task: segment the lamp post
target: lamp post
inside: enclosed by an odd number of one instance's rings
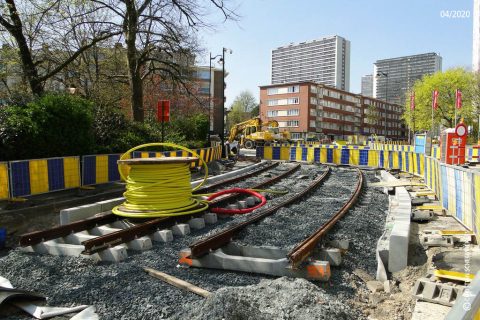
[[[210,52],[209,63],[209,131],[208,135],[210,138],[210,133],[213,132],[214,126],[214,108],[215,106],[213,102],[212,95],[212,61],[218,58],[222,58],[222,55],[217,55],[213,57],[211,53]]]
[[[223,89],[222,110],[222,119],[221,134],[222,152],[222,156],[223,156],[225,148],[225,139],[224,135],[225,127],[225,54],[228,50],[231,55],[233,51],[224,47],[223,46],[222,53],[222,59],[221,57],[222,65],[222,77]],[[227,152],[225,152],[226,157],[228,156]]]
[[[387,113],[388,95],[388,73],[382,72],[378,72],[376,76],[378,77],[383,76],[386,78],[385,95],[385,103],[386,101],[385,108],[385,139],[387,135]]]

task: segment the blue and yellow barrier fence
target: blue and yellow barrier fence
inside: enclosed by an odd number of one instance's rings
[[[9,173],[10,183],[10,189],[11,197],[19,197],[32,195],[68,189],[75,188],[80,186],[80,165],[79,156],[73,157],[64,157],[28,160],[16,161],[11,161]]]
[[[9,173],[8,167],[8,163],[6,162],[0,162],[0,200],[7,199],[9,198],[9,193],[10,195],[9,188],[9,176],[8,171]]]
[[[22,197],[51,192],[75,188],[83,186],[113,182],[120,180],[117,164],[121,154],[104,154],[102,155],[89,155],[83,156],[80,163],[80,157],[76,156],[14,161],[6,162],[0,162],[0,200],[18,197]],[[204,148],[195,150],[202,158],[205,162],[221,159],[221,145],[208,148]],[[186,156],[183,151],[162,152],[162,156]],[[158,153],[147,153],[146,154],[132,155],[141,157],[150,156],[158,156]]]

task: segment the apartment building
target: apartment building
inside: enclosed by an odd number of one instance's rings
[[[411,89],[416,81],[421,79],[426,75],[430,75],[442,70],[442,57],[435,53],[425,53],[416,55],[406,56],[388,59],[379,60],[374,63],[374,72],[373,93],[375,98],[398,104],[404,104],[407,92]]]
[[[272,50],[272,60],[271,83],[276,84],[303,81],[310,81],[324,84],[348,91],[350,82],[350,41],[338,36],[332,36],[319,39],[297,43],[292,43]]]
[[[361,82],[361,95],[369,97],[373,97],[373,75],[371,74],[363,76],[362,75]]]
[[[316,135],[320,137],[327,137],[333,140],[344,140],[349,135],[363,134],[367,135],[371,134],[384,135],[393,139],[404,139],[407,133],[401,122],[402,106],[386,103],[380,100],[352,93],[329,86],[308,81],[306,82],[297,82],[260,86],[260,115],[262,121],[277,120],[281,131],[290,131],[293,139],[305,138],[311,135]]]

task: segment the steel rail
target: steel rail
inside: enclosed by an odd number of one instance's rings
[[[260,211],[256,213],[246,220],[245,221],[230,227],[207,238],[196,242],[190,245],[191,255],[193,258],[202,256],[229,243],[236,234],[248,226],[261,220],[273,214],[281,208],[297,201],[313,190],[321,184],[330,172],[330,167],[318,178],[313,181],[307,188],[283,201],[268,208]]]
[[[325,223],[314,233],[309,237],[292,249],[287,256],[292,266],[292,267],[296,268],[310,255],[317,245],[324,237],[327,233],[336,223],[340,219],[346,214],[351,207],[355,204],[361,193],[363,184],[363,174],[357,167],[358,179],[357,185],[355,190],[348,201],[344,204],[342,208],[339,210]]]
[[[62,237],[65,237],[73,233],[74,233],[91,229],[97,226],[112,223],[116,221],[121,220],[121,217],[111,214],[105,214],[107,215],[98,216],[90,218],[85,219],[64,225],[58,226],[47,230],[37,231],[21,235],[19,241],[20,246],[29,246],[41,243],[41,242],[51,240]]]
[[[234,183],[261,173],[271,169],[279,165],[279,162],[274,162],[272,163],[268,163],[267,165],[253,171],[228,179],[222,180],[218,182],[201,188],[195,191],[194,194],[197,194],[206,193],[216,188],[232,183]]]
[[[21,235],[19,241],[19,245],[24,247],[38,244],[42,242],[68,236],[73,233],[84,231],[95,227],[101,225],[112,223],[119,220],[123,220],[124,218],[110,213],[101,216],[84,219],[71,223],[59,226],[44,230],[36,231]],[[197,192],[203,192],[208,191],[208,189],[214,188],[244,179],[278,166],[279,162],[274,162],[264,167],[240,176],[225,180],[219,182],[201,189]],[[219,201],[223,199],[219,199]]]
[[[82,242],[85,248],[82,253],[87,254],[93,254],[119,244],[128,242],[140,237],[150,234],[159,230],[171,227],[180,222],[185,222],[189,220],[193,217],[197,217],[202,215],[202,213],[192,215],[180,216],[162,218],[158,218],[142,223],[138,224],[127,229],[117,231]],[[298,170],[301,165],[297,164],[284,173],[267,180],[251,187],[253,189],[263,188],[276,182]],[[232,195],[222,198],[212,203],[213,204],[218,205],[224,202],[234,200],[242,195],[236,194],[232,194]]]
[[[301,165],[302,164],[296,164],[296,165],[281,174],[278,175],[272,178],[261,183],[255,185],[249,188],[250,189],[259,189],[264,188],[278,181],[300,169]],[[242,196],[239,194],[231,194],[220,198],[218,198],[210,202],[210,207],[214,206],[218,206],[227,203],[225,202],[230,202]]]

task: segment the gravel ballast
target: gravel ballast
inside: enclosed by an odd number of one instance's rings
[[[233,223],[246,219],[246,215],[232,219],[220,219],[218,224],[202,230],[195,230],[188,236],[174,239],[173,243],[163,244],[155,243],[152,249],[144,252],[131,252],[126,261],[116,264],[96,262],[86,259],[32,254],[13,250],[6,256],[0,259],[0,275],[10,280],[16,288],[37,291],[46,295],[50,306],[94,305],[101,319],[183,319],[187,318],[206,319],[362,319],[362,314],[351,302],[359,290],[364,290],[358,279],[352,275],[352,269],[361,268],[371,274],[375,275],[375,245],[383,230],[388,198],[379,191],[367,188],[358,206],[349,212],[330,233],[330,237],[337,239],[347,239],[351,241],[351,247],[344,259],[344,266],[332,269],[332,279],[328,285],[315,283],[300,279],[276,278],[261,275],[181,267],[177,265],[179,251],[195,241],[204,237],[206,233],[215,233]],[[318,190],[316,194],[329,184],[336,185],[325,195],[327,203],[341,206],[347,198],[345,189],[352,191],[356,181],[356,175],[352,169],[334,168],[332,174]],[[180,290],[148,275],[143,271],[142,267],[150,267],[190,282],[216,294],[206,300],[194,294]],[[322,173],[325,166],[302,166],[301,170],[274,186],[276,188],[288,188],[294,192]],[[292,246],[297,239],[292,238],[285,242],[281,242],[266,234],[270,240],[252,242],[258,245],[278,245],[282,247]],[[20,313],[4,319],[30,319]],[[298,204],[293,206],[300,211],[312,210]],[[374,173],[365,173],[369,181],[375,181]],[[282,197],[276,196],[270,201],[270,205]],[[254,236],[245,233],[241,241]],[[319,206],[324,205],[320,198],[314,202]],[[269,218],[272,224],[279,212]],[[248,179],[243,185],[257,183]],[[279,172],[289,165],[280,165]],[[307,179],[299,179],[303,175],[307,175]],[[335,182],[338,176],[342,182]],[[267,179],[261,176],[258,181]]]

